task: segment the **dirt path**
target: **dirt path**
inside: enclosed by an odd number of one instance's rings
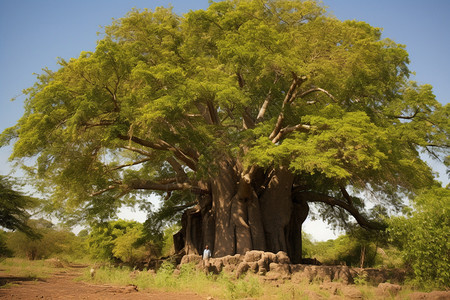
[[[0,287],[4,286],[5,284],[10,283],[9,287],[0,288],[0,295],[0,299],[21,299],[25,300],[32,299],[105,299],[134,299],[138,300],[145,299],[159,299],[176,300],[180,299],[193,300],[203,300],[206,298],[193,293],[188,293],[182,292],[178,293],[154,291],[137,291],[133,286],[125,287],[106,285],[97,285],[80,282],[73,280],[84,271],[80,268],[73,267],[59,272],[46,279],[31,280],[28,278],[14,277],[0,271]]]

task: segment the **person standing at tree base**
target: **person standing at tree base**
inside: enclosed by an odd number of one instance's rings
[[[210,262],[209,261],[211,257],[211,252],[208,245],[206,245],[204,250],[203,253],[203,266],[206,271],[209,269]]]

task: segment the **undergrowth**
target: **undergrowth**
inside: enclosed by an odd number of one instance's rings
[[[55,268],[53,267],[43,260],[36,260],[32,261],[19,258],[7,258],[0,262],[0,267],[3,272],[13,276],[20,277],[35,279],[44,279],[49,277],[55,272]]]

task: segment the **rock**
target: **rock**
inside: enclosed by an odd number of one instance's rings
[[[294,275],[294,273],[303,272],[306,266],[302,264],[293,264],[295,265],[291,265],[291,271]]]
[[[347,266],[334,266],[335,270],[334,272],[333,279],[331,280],[338,281],[339,281],[345,284],[350,284],[354,283],[353,277],[349,267]]]
[[[315,279],[317,274],[317,270],[315,266],[307,266],[306,268],[305,266],[303,273],[303,277],[309,281],[310,282],[311,282]]]
[[[221,258],[216,258],[214,259],[210,259],[210,272],[214,273],[215,274],[220,274],[218,273],[222,272],[224,266],[223,261]]]
[[[316,265],[322,265],[321,261],[320,263],[316,258],[302,258],[301,263],[301,264]]]
[[[268,263],[269,264],[273,262],[274,263],[278,263],[278,260],[277,255],[271,252],[265,252],[264,255],[264,259],[266,259]]]
[[[248,271],[250,267],[248,263],[246,262],[242,262],[237,266],[236,271],[236,278],[238,278],[244,274],[244,273]]]
[[[276,254],[277,260],[277,262],[280,264],[290,264],[290,259],[287,254],[286,252],[280,251]]]
[[[363,299],[363,295],[361,291],[354,287],[349,285],[343,286],[341,291],[345,299]]]
[[[325,266],[321,267],[317,267],[316,270],[317,270],[316,279],[323,282],[330,282],[333,280],[334,276],[333,267]]]
[[[230,265],[238,265],[241,261],[241,255],[239,254],[238,254],[231,256],[232,255],[228,255],[226,256],[221,258],[225,266]]]
[[[428,293],[420,292],[416,292],[412,293],[409,295],[411,300],[445,300],[450,299],[450,291],[435,291]]]
[[[248,251],[245,253],[244,260],[246,262],[256,262],[260,260],[264,254],[264,251],[254,250],[250,251]]]
[[[256,274],[257,273],[259,269],[258,262],[251,262],[247,263],[249,264],[249,270],[254,273]]]
[[[402,288],[400,285],[388,283],[380,283],[377,288],[376,290],[376,294],[381,297],[385,296],[386,297],[395,297],[400,292]]]
[[[138,290],[137,286],[133,285],[129,285],[125,287],[124,292],[126,293],[137,292]]]
[[[271,263],[269,266],[269,271],[266,275],[267,279],[275,280],[278,279],[286,279],[290,278],[290,273],[291,275],[290,269],[290,265],[288,264]]]
[[[174,277],[175,276],[179,276],[180,274],[180,270],[179,269],[175,269],[173,272]]]
[[[181,264],[193,263],[196,264],[201,261],[202,261],[202,257],[199,255],[192,254],[188,255],[184,255],[181,260]]]
[[[336,282],[324,282],[320,287],[320,289],[326,290],[326,291],[330,292],[331,295],[338,295],[338,294],[343,287],[344,286],[340,283]]]
[[[263,255],[259,261],[258,259],[257,265],[258,263],[258,268],[259,270],[264,269],[267,271],[269,267],[269,262],[268,257]]]

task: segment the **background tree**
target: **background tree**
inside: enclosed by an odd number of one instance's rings
[[[44,259],[51,257],[68,258],[72,259],[81,258],[84,256],[85,250],[82,244],[81,240],[77,239],[74,233],[70,232],[68,229],[55,227],[51,222],[43,219],[30,219],[27,224],[35,233],[39,235],[38,239],[30,237],[30,236],[20,231],[8,233],[7,238],[7,247],[12,250],[15,257],[27,257],[29,260]]]
[[[409,82],[408,55],[403,46],[381,37],[381,31],[363,22],[341,21],[327,15],[323,7],[313,1],[249,1],[229,0],[211,4],[207,10],[192,11],[181,17],[164,8],[132,12],[105,28],[105,34],[94,52],[82,52],[79,58],[60,62],[61,68],[55,72],[47,70],[28,91],[24,115],[15,126],[2,132],[3,144],[15,139],[13,158],[36,157],[36,164],[29,169],[41,191],[50,193],[51,209],[82,218],[109,219],[121,205],[137,203],[145,207],[149,194],[154,193],[163,197],[162,210],[167,217],[182,214],[182,229],[178,235],[187,253],[199,253],[205,244],[210,245],[216,257],[250,250],[287,251],[293,262],[301,261],[301,226],[309,212],[309,203],[315,203],[319,214],[332,225],[349,224],[351,216],[362,227],[379,229],[384,227],[367,219],[366,204],[372,201],[392,209],[400,208],[402,199],[420,189],[435,184],[431,170],[420,156],[420,150],[439,158],[448,148],[448,124],[449,106],[443,107],[435,99],[430,86]]]
[[[442,188],[435,188],[419,195],[413,202],[414,209],[407,212],[406,216],[393,217],[389,221],[389,231],[391,240],[401,251],[405,263],[413,271],[415,280],[418,285],[432,287],[436,286],[443,287],[448,287],[450,284],[450,273],[449,269],[450,263],[450,200],[450,190]]]
[[[18,186],[13,183],[12,179],[5,176],[0,176],[0,226],[10,230],[18,230],[26,234],[31,237],[36,238],[38,237],[28,224],[30,214],[26,209],[32,209],[36,207],[39,202],[35,199],[25,195],[17,190],[14,186]]]
[[[107,261],[124,262],[133,265],[137,262],[146,258],[150,255],[156,255],[160,253],[149,253],[149,251],[142,241],[144,234],[142,224],[135,221],[116,220],[118,221],[113,221],[100,223],[93,226],[91,231],[87,239],[89,250],[93,258]]]

